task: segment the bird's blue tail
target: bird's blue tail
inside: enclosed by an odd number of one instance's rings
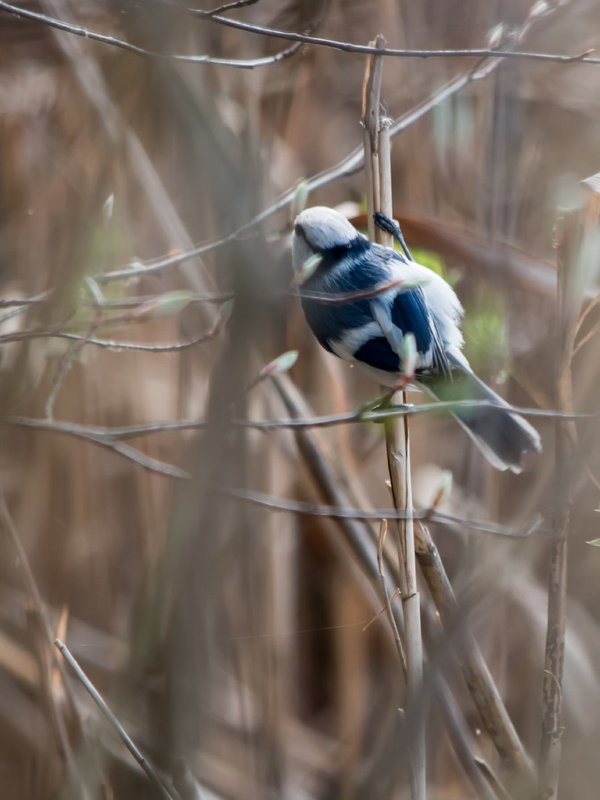
[[[490,463],[499,470],[510,470],[516,474],[522,471],[522,456],[528,452],[541,452],[540,435],[527,421],[517,414],[510,411],[507,403],[472,372],[461,365],[454,365],[451,379],[429,382],[423,387],[439,401],[475,401],[475,405],[457,409],[450,412],[467,433]],[[506,408],[495,408],[477,405],[477,400],[495,404]]]

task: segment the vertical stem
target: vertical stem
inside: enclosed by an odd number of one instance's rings
[[[538,800],[554,800],[558,795],[558,790],[563,731],[562,704],[562,690],[567,609],[567,566],[571,495],[570,478],[572,463],[571,437],[569,427],[558,419],[555,427],[556,449],[556,463],[554,533],[550,554],[548,597],[548,618],[542,693],[543,709],[541,731]],[[596,246],[600,216],[600,174],[582,181],[589,191],[585,207],[579,212],[565,215],[558,245],[557,298],[559,333],[557,348],[556,392],[555,405],[561,411],[570,412],[572,408],[570,366],[576,319],[580,303],[578,292],[582,289],[587,260],[597,259]]]
[[[569,519],[568,486],[569,478],[567,430],[561,420],[557,420],[555,426],[555,440],[556,462],[554,502],[554,534],[551,546],[548,586],[547,630],[542,688],[542,700],[543,706],[541,730],[538,796],[539,800],[551,800],[558,796],[558,788],[563,729],[562,720],[562,689],[566,624],[568,531]],[[555,407],[562,411],[568,411],[564,388],[565,382],[568,378],[570,351],[568,344],[568,324],[565,292],[570,268],[570,253],[575,224],[574,217],[569,217],[565,222],[558,252],[557,291],[557,305],[559,328],[557,355]]]
[[[423,655],[421,629],[420,604],[417,581],[414,536],[414,521],[410,518],[393,523],[398,549],[399,570],[405,626],[405,639],[407,686],[407,706],[414,711],[410,718],[418,720],[416,731],[412,732],[411,773],[411,800],[426,800],[426,757],[424,720],[417,711],[423,675]],[[391,236],[374,227],[372,215],[376,211],[381,211],[389,217],[393,217],[390,148],[389,131],[385,120],[381,120],[379,115],[383,61],[381,57],[369,56],[363,85],[362,118],[364,129],[366,174],[367,178],[367,202],[370,238],[389,247],[392,241]],[[385,424],[388,466],[395,508],[409,512],[413,509],[410,463],[410,448],[408,418],[404,417],[401,421],[389,420]],[[384,38],[380,34],[373,44],[378,47],[386,46]],[[406,401],[404,393],[395,400]]]

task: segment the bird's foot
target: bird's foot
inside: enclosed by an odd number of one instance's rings
[[[399,404],[391,402],[393,397],[397,390],[395,386],[376,398],[361,405],[358,411],[358,419],[368,418],[373,412],[385,412],[400,409],[404,409],[413,408],[412,404]],[[388,417],[385,413],[381,413],[381,418],[375,418],[371,417],[368,421],[377,422],[385,422]]]
[[[361,417],[365,414],[375,410],[385,409],[389,407],[391,399],[394,393],[394,390],[389,390],[384,393],[371,400],[367,401],[360,406],[358,412],[358,416]]]

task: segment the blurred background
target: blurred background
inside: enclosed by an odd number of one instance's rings
[[[553,520],[569,505],[568,624],[563,695],[565,717],[560,797],[584,800],[598,797],[600,551],[586,543],[597,538],[600,470],[597,418],[569,425],[567,453],[556,459],[554,420],[535,418],[545,449],[519,476],[495,472],[447,416],[427,413],[410,418],[415,505],[453,515],[457,520],[429,526],[459,602],[449,625],[442,629],[435,596],[422,586],[427,672],[420,702],[404,714],[406,684],[383,598],[395,593],[394,549],[386,553],[386,593],[377,571],[378,522],[329,518],[305,512],[323,505],[368,509],[392,507],[382,425],[262,430],[239,425],[240,420],[277,420],[345,412],[378,395],[379,387],[317,347],[290,288],[290,222],[303,203],[342,207],[357,225],[366,225],[364,172],[354,163],[334,170],[363,140],[360,118],[365,55],[285,41],[231,28],[162,0],[41,0],[17,6],[133,44],[151,54],[141,55],[9,14],[0,4],[0,373],[1,387],[0,780],[5,798],[152,798],[161,796],[47,641],[61,637],[176,797],[186,798],[289,799],[408,798],[411,726],[426,725],[430,799],[534,797],[496,749],[460,670],[466,630],[474,634],[527,754],[537,760],[540,735],[548,560]],[[558,317],[556,300],[557,220],[581,207],[595,220],[595,186],[580,182],[599,171],[600,65],[519,59],[387,58],[384,66],[383,111],[395,121],[420,109],[392,139],[394,212],[416,257],[449,280],[465,305],[466,351],[477,373],[517,406],[598,411],[597,235],[590,233],[582,257],[565,257],[569,296],[566,325]],[[532,4],[530,0],[260,0],[222,13],[253,24],[364,44],[383,32],[389,47],[419,49],[485,48],[492,44],[576,56],[599,46],[600,6],[593,0]],[[262,367],[290,349],[300,353],[291,371],[255,382]],[[173,54],[256,61],[251,68],[172,59]],[[538,524],[527,538],[490,534],[483,523],[509,534]],[[172,430],[167,421],[203,423]]]

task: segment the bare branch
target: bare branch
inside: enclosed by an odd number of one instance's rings
[[[264,430],[275,430],[281,428],[318,428],[364,421],[373,422],[383,422],[389,418],[409,416],[432,412],[450,412],[463,408],[497,408],[528,417],[540,417],[550,419],[561,419],[565,421],[588,420],[600,418],[600,412],[582,413],[571,413],[552,410],[539,409],[500,404],[489,401],[460,400],[458,401],[443,401],[419,405],[393,406],[383,409],[379,409],[319,416],[304,419],[298,418],[256,421],[238,421],[237,424]]]
[[[95,280],[101,283],[119,279],[128,279],[163,270],[217,249],[255,231],[259,226],[293,203],[296,193],[295,187],[287,190],[255,217],[231,233],[204,243],[188,250],[133,265],[129,267],[95,275]],[[485,79],[499,66],[499,60],[492,60],[486,69],[482,69],[480,64],[453,79],[393,122],[389,130],[390,138],[400,134],[448,99],[461,91],[473,82]],[[364,147],[360,145],[333,166],[318,173],[306,180],[306,193],[313,192],[339,179],[354,175],[362,169],[364,164]]]
[[[352,412],[309,418],[296,418],[273,420],[234,420],[232,424],[242,427],[266,431],[285,429],[313,429],[367,421],[382,421],[386,418],[407,416],[443,410],[450,411],[465,407],[490,408],[499,408],[513,412],[523,416],[543,417],[568,421],[600,417],[600,412],[593,414],[571,414],[563,412],[541,410],[499,405],[485,401],[449,401],[418,406],[392,407],[384,411],[362,412]],[[79,425],[75,423],[18,416],[11,416],[4,419],[5,424],[57,432],[95,441],[101,439],[113,442],[159,433],[205,429],[207,424],[204,420],[172,420],[158,421],[136,425],[108,427]]]
[[[54,420],[32,419],[21,417],[11,417],[7,422],[13,425],[66,435],[85,440],[116,453],[130,460],[149,471],[175,478],[186,479],[190,477],[188,473],[177,467],[166,463],[147,455],[109,435],[104,435],[102,430]]]
[[[5,497],[1,493],[0,498],[0,514],[5,528],[17,555],[17,559],[24,577],[24,581],[33,605],[40,629],[46,641],[47,653],[41,654],[41,671],[44,688],[47,697],[52,725],[55,730],[59,745],[70,773],[75,777],[80,778],[70,742],[64,717],[52,685],[52,663],[60,664],[52,647],[54,635],[45,604],[27,554],[16,526],[8,508]],[[76,712],[76,706],[72,702],[72,707]]]
[[[357,44],[261,26],[188,8],[189,13],[199,16],[219,24],[259,35],[335,49],[348,53],[364,55],[378,55],[390,57],[413,58],[454,58],[461,57],[486,58],[491,57],[550,61],[558,63],[579,63],[600,64],[600,58],[590,56],[591,50],[571,55],[565,54],[539,53],[526,51],[490,48],[446,49],[416,49],[378,48],[374,46]]]
[[[52,420],[55,405],[57,397],[65,377],[74,363],[79,353],[90,340],[91,336],[101,323],[96,321],[90,325],[88,335],[81,337],[71,345],[63,355],[58,366],[45,406],[45,412],[47,420]]]
[[[46,26],[80,37],[125,50],[139,56],[156,59],[218,65],[244,69],[252,69],[273,64],[283,60],[291,56],[299,50],[303,43],[297,42],[274,55],[251,59],[228,59],[203,55],[167,54],[155,51],[148,50],[112,36],[103,34],[27,9],[0,0],[0,9],[15,16],[37,22]],[[215,15],[214,19],[225,19]]]
[[[293,296],[298,296],[301,298],[313,300],[325,305],[340,305],[362,299],[367,299],[375,297],[388,291],[395,288],[404,287],[407,291],[419,284],[412,281],[402,280],[392,280],[370,289],[363,289],[351,292],[326,294],[325,292],[319,292],[306,290],[292,291],[288,292]]]
[[[222,14],[229,11],[250,6],[256,4],[260,0],[234,0],[236,1],[227,3],[208,11],[204,12],[204,16],[209,17]]]
[[[150,345],[89,338],[81,335],[58,330],[33,329],[0,336],[0,345],[7,343],[42,338],[52,338],[63,339],[88,344],[116,351],[131,350],[158,353],[175,352],[187,349],[213,338],[215,334],[212,329],[187,342],[164,345]]]
[[[86,439],[93,441],[100,439],[113,442],[126,440],[130,438],[138,438],[149,434],[188,430],[201,430],[206,428],[207,423],[200,421],[188,421],[184,420],[166,421],[137,425],[116,427],[85,426],[63,421],[39,419],[19,416],[6,417],[5,423],[16,426],[37,429],[64,434],[71,435],[77,438]]]
[[[421,693],[423,686],[423,648],[421,626],[420,599],[417,580],[414,540],[414,529],[408,418],[404,417],[400,422],[389,418],[385,424],[386,453],[394,508],[405,513],[403,521],[396,521],[393,527],[396,543],[404,623],[404,640],[406,659],[406,705],[414,720],[410,743],[410,779],[412,800],[425,800],[427,791],[425,723]],[[361,119],[364,130],[365,172],[369,233],[370,239],[386,246],[392,245],[391,235],[374,226],[374,212],[382,212],[388,216],[392,216],[392,182],[389,125],[380,115],[382,78],[384,60],[376,54],[368,57],[363,81]],[[380,34],[373,43],[378,54],[385,46],[385,38]],[[396,395],[406,404],[406,393]]]
[[[116,731],[134,758],[166,800],[175,800],[174,796],[164,783],[157,771],[152,764],[141,752],[127,733],[119,721],[85,673],[77,661],[63,642],[56,638],[54,643],[74,673],[110,724]]]
[[[534,520],[532,524],[517,530],[485,521],[464,519],[428,508],[409,512],[392,508],[365,510],[349,507],[341,507],[321,505],[300,501],[279,499],[261,492],[245,489],[215,487],[215,490],[237,499],[276,511],[289,512],[303,515],[339,519],[345,519],[366,521],[397,520],[416,520],[443,524],[458,525],[499,536],[513,538],[527,538],[534,532],[540,532],[538,520]]]
[[[52,293],[52,290],[48,290],[35,296],[27,298],[15,299],[8,298],[6,299],[0,299],[0,308],[17,307],[31,305],[40,305],[47,302]]]
[[[528,775],[530,771],[529,761],[504,705],[497,687],[475,640],[471,637],[465,644],[469,652],[459,654],[464,675],[472,697],[487,731],[504,762],[514,769]],[[439,553],[426,526],[418,525],[418,548],[417,554],[423,575],[442,619],[447,620],[457,606],[457,601]],[[335,506],[347,506],[346,492],[342,487],[345,482],[338,477],[322,451],[315,432],[298,430],[294,433],[301,455],[315,482],[315,487],[325,502]],[[378,584],[379,574],[373,551],[375,543],[375,532],[370,529],[365,542],[363,528],[354,521],[343,518],[336,518],[337,523],[353,546],[356,556],[368,575]],[[285,376],[280,376],[275,382],[288,412],[296,417],[309,412],[291,381]],[[397,573],[392,566],[392,575]]]

